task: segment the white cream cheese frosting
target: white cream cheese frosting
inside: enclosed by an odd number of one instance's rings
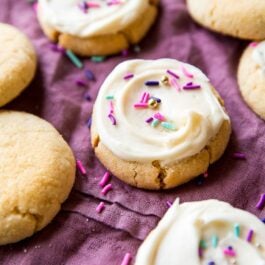
[[[255,216],[245,211],[234,208],[227,203],[216,200],[212,200],[179,204],[177,199],[155,229],[149,235],[139,249],[137,255],[135,265],[228,265],[232,264],[241,265],[265,265],[265,225]]]
[[[258,43],[256,47],[255,45],[252,55],[253,60],[261,67],[263,73],[265,74],[265,41]]]
[[[93,122],[100,138],[101,142],[117,156],[128,161],[159,161],[163,164],[177,161],[191,156],[200,152],[218,132],[224,121],[229,119],[215,95],[207,77],[196,67],[171,59],[161,59],[157,60],[132,60],[124,62],[117,66],[105,81],[100,90],[94,107]],[[136,107],[142,104],[140,100],[144,93],[161,101],[155,109],[148,107]],[[160,81],[165,77],[169,80],[166,84]],[[145,84],[151,81],[152,86]],[[165,120],[159,120],[161,115]],[[182,88],[187,85],[186,89]],[[158,85],[154,85],[157,81]]]
[[[41,19],[44,23],[60,32],[67,33],[75,36],[84,37],[89,37],[116,33],[122,30],[137,18],[149,5],[149,0],[95,0],[91,1],[75,0],[39,0],[39,4],[38,9],[41,15]],[[83,1],[87,3],[88,7],[86,12],[79,7],[83,5]]]

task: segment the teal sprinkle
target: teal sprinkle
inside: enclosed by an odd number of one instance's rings
[[[113,100],[114,98],[114,96],[106,96],[106,99],[109,100]]]
[[[158,119],[154,119],[151,124],[152,127],[156,127],[159,123],[159,120]]]
[[[175,126],[168,122],[162,122],[161,125],[163,127],[170,130],[176,130]]]
[[[104,61],[106,57],[104,56],[92,56],[91,59],[92,62],[97,62],[95,63],[103,62]]]
[[[71,50],[67,49],[66,52],[66,54],[68,57],[77,68],[82,68],[83,66],[83,64],[80,60]]]
[[[234,227],[234,233],[236,237],[240,237],[240,228],[239,224],[235,224]]]
[[[211,240],[212,244],[213,247],[216,248],[217,248],[218,242],[218,237],[215,235],[213,235]]]
[[[205,249],[207,248],[207,244],[205,240],[201,240],[199,244],[200,248]]]

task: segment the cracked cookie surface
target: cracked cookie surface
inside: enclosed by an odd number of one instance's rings
[[[16,97],[26,88],[33,78],[35,74],[37,61],[36,54],[33,46],[29,40],[24,34],[14,27],[10,25],[6,24],[0,23],[0,41],[1,45],[0,52],[0,107],[6,104],[12,100]]]
[[[219,159],[223,153],[229,140],[231,129],[230,121],[224,109],[222,100],[210,83],[207,77],[197,68],[172,59],[160,59],[158,60],[131,60],[118,65],[106,79],[99,92],[93,111],[91,131],[91,142],[97,156],[104,166],[120,179],[129,184],[140,188],[151,189],[166,189],[178,186],[207,171],[209,165]],[[157,104],[154,109],[153,104],[153,99],[157,99]],[[145,100],[143,96],[149,97]]]
[[[238,69],[238,78],[239,88],[243,97],[245,101],[253,111],[259,115],[263,119],[265,119],[265,105],[263,100],[265,93],[265,41],[258,43],[253,43],[248,46],[241,57]]]
[[[21,112],[9,111],[0,111],[0,125],[1,129],[0,136],[0,245],[16,242],[30,236],[44,227],[50,222],[60,209],[62,202],[66,200],[74,182],[75,170],[75,162],[72,151],[57,131],[47,122],[33,115]]]
[[[38,8],[38,18],[41,26],[44,32],[49,39],[57,43],[64,48],[72,50],[73,52],[82,56],[107,55],[118,53],[126,49],[132,44],[136,44],[144,37],[155,20],[157,15],[157,10],[158,0],[143,0],[145,1],[128,0],[121,2],[121,4],[110,5],[105,1],[93,1],[98,6],[84,10],[80,10],[80,1],[76,0],[70,1],[71,12],[60,14],[68,20],[62,21],[60,17],[55,15],[58,11],[64,10],[61,6],[63,3],[58,0],[53,0],[55,6],[46,4],[47,0],[40,0]],[[71,21],[77,25],[76,29],[68,25],[70,18],[74,17]],[[60,8],[55,3],[60,3]],[[51,12],[51,6],[55,11]],[[84,18],[79,20],[76,17]]]
[[[195,21],[204,26],[214,31],[219,32],[223,34],[244,39],[255,40],[261,40],[265,39],[265,1],[253,0],[252,1],[246,0],[237,0],[232,2],[229,0],[186,0],[189,12]]]

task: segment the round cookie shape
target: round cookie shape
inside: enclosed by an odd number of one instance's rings
[[[164,189],[171,188],[186,182],[195,177],[207,171],[209,165],[219,159],[226,147],[230,134],[231,127],[229,118],[225,112],[221,99],[210,83],[207,77],[196,67],[171,59],[161,59],[157,60],[132,60],[124,62],[117,66],[107,78],[101,88],[94,106],[91,130],[92,140],[92,145],[98,158],[112,173],[125,182],[137,187],[149,189]]]
[[[0,41],[1,45],[0,52],[0,107],[6,104],[12,100],[20,94],[29,84],[33,78],[35,74],[37,62],[36,55],[35,51],[33,46],[29,40],[24,34],[14,27],[10,25],[6,24],[0,23]]]
[[[38,6],[38,19],[45,33],[51,40],[56,42],[63,47],[71,50],[77,54],[85,56],[100,55],[108,55],[117,53],[128,48],[130,44],[136,44],[143,38],[153,23],[156,17],[158,0],[124,0],[120,1],[114,0],[100,0],[90,1],[70,0],[66,1],[62,0],[40,0]]]
[[[51,221],[61,208],[61,204],[65,201],[68,196],[73,185],[75,174],[75,160],[71,149],[51,124],[33,115],[22,112],[8,111],[0,111],[0,125],[1,129],[0,142],[0,245],[16,242],[32,235],[43,228]]]
[[[233,207],[227,203],[216,200],[211,200],[194,202],[179,204],[177,199],[157,226],[148,236],[139,249],[137,255],[135,265],[165,265],[180,265],[184,264],[195,265],[224,265],[228,264],[247,265],[251,264],[260,265],[265,265],[265,226],[257,217],[245,211]]]
[[[239,38],[253,40],[261,40],[265,39],[265,2],[263,1],[255,0],[251,1],[247,0],[237,0],[232,2],[229,0],[187,0],[187,4],[189,12],[195,21],[204,26],[214,31],[219,32],[223,34],[228,35]]]
[[[252,110],[256,113],[263,119],[265,119],[265,106],[263,102],[263,98],[265,97],[265,41],[258,43],[252,43],[247,47],[240,60],[238,71],[238,81],[240,90],[243,97],[246,102]]]

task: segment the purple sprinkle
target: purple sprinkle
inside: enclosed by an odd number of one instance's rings
[[[168,201],[166,203],[169,209],[172,205],[172,202]]]
[[[261,220],[265,225],[265,218],[264,218],[262,219]]]
[[[145,122],[147,123],[150,123],[154,120],[153,117],[148,118]]]
[[[130,74],[128,74],[123,77],[125,79],[123,80],[127,80],[130,79],[134,77],[134,74],[128,73]]]
[[[188,90],[199,89],[202,87],[199,85],[189,85],[187,84],[183,86],[183,89]]]
[[[94,75],[93,72],[87,69],[84,71],[84,73],[87,79],[91,81],[95,81],[96,80]]]
[[[77,86],[82,87],[86,87],[86,83],[84,81],[80,80],[76,80],[76,82],[75,82]]]
[[[201,258],[203,255],[203,249],[200,247],[199,246],[198,253],[199,257]]]
[[[233,247],[232,246],[228,246],[229,251],[230,250],[233,250]]]
[[[167,70],[167,73],[176,78],[177,79],[181,78],[180,77],[172,71],[171,70]]]
[[[233,155],[234,158],[236,159],[245,160],[246,158],[245,154],[239,152],[235,152]]]
[[[256,206],[257,209],[262,210],[265,205],[265,193],[261,195],[260,198],[260,199]]]
[[[158,102],[156,103],[161,103],[161,99],[155,97],[151,97],[151,98],[156,100]]]
[[[91,117],[90,117],[87,122],[87,127],[90,128],[91,127],[92,119]]]
[[[85,13],[87,13],[88,8],[89,8],[88,4],[84,1],[82,2],[77,6]]]
[[[121,54],[123,55],[121,56],[127,57],[129,54],[129,50],[125,49],[126,50],[123,50]]]
[[[252,239],[254,231],[251,229],[250,229],[247,236],[247,241],[250,242],[252,241]]]
[[[193,85],[193,82],[189,82],[185,85],[189,86]]]
[[[215,265],[215,262],[213,261],[211,261],[207,264],[210,265]]]
[[[110,119],[112,123],[112,125],[116,125],[117,123],[115,117],[110,113],[108,116],[109,120]]]
[[[159,86],[159,82],[157,81],[146,81],[145,84],[147,86]]]
[[[90,94],[86,93],[84,97],[86,99],[84,100],[91,101],[92,100],[92,96],[91,98]]]

